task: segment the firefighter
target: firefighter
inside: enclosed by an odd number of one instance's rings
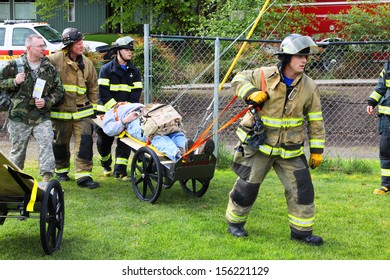
[[[102,67],[99,73],[98,83],[99,87],[98,114],[103,114],[115,106],[119,102],[139,103],[142,91],[141,75],[139,70],[130,62],[133,55],[134,47],[134,39],[128,36],[117,39],[110,50],[107,53],[105,57],[109,57],[113,54],[113,59]],[[112,176],[112,170],[111,166],[112,162],[111,148],[115,138],[104,133],[101,127],[96,126],[97,138],[97,148],[100,155],[101,166],[103,167],[104,176]],[[126,181],[131,178],[127,175],[127,166],[131,150],[128,145],[117,139],[116,144],[115,155],[114,174],[115,178]]]
[[[373,193],[375,194],[382,195],[389,193],[390,187],[390,58],[385,65],[384,69],[381,71],[379,79],[374,91],[370,95],[368,98],[367,113],[373,116],[375,115],[374,108],[378,105],[379,124],[378,128],[380,137],[380,150],[379,154],[381,169],[381,186],[379,189],[375,189]]]
[[[269,171],[273,168],[277,174],[285,189],[285,195],[288,208],[288,218],[291,231],[290,238],[312,245],[323,245],[323,238],[313,235],[312,230],[315,216],[314,191],[310,173],[309,166],[313,169],[321,165],[325,139],[325,132],[319,95],[313,80],[304,73],[309,55],[317,52],[318,48],[310,37],[292,33],[281,42],[280,49],[276,54],[279,60],[278,65],[239,72],[232,81],[232,86],[238,96],[247,103],[262,108],[255,111],[256,116],[263,122],[265,136],[263,142],[255,149],[246,141],[250,133],[238,128],[237,133],[240,140],[235,149],[234,158],[232,167],[238,177],[229,195],[229,200],[226,212],[229,233],[237,237],[244,237],[249,236],[244,227],[251,209],[257,197],[260,186]],[[305,121],[307,119],[307,127],[310,150],[310,159],[308,163],[304,153]]]
[[[65,28],[62,34],[62,51],[50,55],[49,58],[52,62],[60,74],[65,90],[63,104],[57,107],[52,108],[51,116],[54,133],[53,147],[56,164],[55,172],[59,181],[68,181],[70,168],[70,145],[72,134],[74,137],[74,157],[75,179],[79,187],[93,189],[99,187],[99,184],[92,179],[93,137],[93,125],[92,118],[95,116],[98,96],[98,91],[97,74],[93,64],[87,57],[83,55],[83,36],[81,32],[75,28]]]

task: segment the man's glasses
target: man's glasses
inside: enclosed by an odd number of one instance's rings
[[[40,49],[45,49],[47,46],[44,44],[40,45],[34,46],[32,46]]]

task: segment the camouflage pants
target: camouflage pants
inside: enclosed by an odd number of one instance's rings
[[[26,153],[29,140],[31,136],[35,138],[38,145],[38,160],[40,167],[40,171],[39,175],[43,176],[43,174],[47,172],[53,174],[55,166],[55,161],[52,144],[54,134],[52,128],[50,119],[36,125],[31,125],[9,120],[8,127],[9,137],[11,144],[10,160],[16,164],[21,169],[23,169],[26,157]]]

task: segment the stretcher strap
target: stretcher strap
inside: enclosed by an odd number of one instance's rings
[[[36,179],[20,170],[13,167],[9,165],[4,165],[7,169],[10,175],[11,175],[21,188],[26,194],[30,194],[30,198],[26,208],[26,211],[31,212],[35,211],[34,210],[34,205],[36,201],[38,188],[38,183]],[[22,178],[24,179],[33,180],[33,186],[30,192],[30,188]]]
[[[125,135],[129,138],[133,140],[135,142],[139,144],[147,147],[150,148],[156,152],[157,152],[165,156],[166,156],[165,154],[161,152],[156,148],[150,144],[150,138],[148,138],[147,142],[146,142],[139,140],[136,138],[132,136],[128,133],[125,131],[124,130],[124,135]]]
[[[198,138],[195,142],[193,146],[189,149],[183,157],[187,159],[188,155],[212,137],[215,133],[212,134],[206,137],[207,134],[221,116],[228,108],[237,98],[235,95],[232,99],[225,107],[209,126]],[[242,111],[240,112],[218,129],[217,133],[221,131],[232,124],[233,123],[238,119],[242,117],[251,107],[247,107]]]
[[[119,138],[123,138],[125,136],[129,134],[125,131],[127,130],[123,130],[117,137]]]
[[[34,184],[31,192],[31,196],[26,208],[27,211],[29,212],[33,212],[34,210],[34,205],[36,201],[38,187],[38,183],[36,179],[34,179]]]
[[[205,137],[217,121],[222,115],[231,105],[237,98],[236,94],[232,99],[225,107],[209,126],[198,138],[195,142],[193,146],[189,149],[183,157],[187,158],[189,154],[204,143],[214,135],[216,133],[214,133],[210,135],[206,138]],[[220,128],[218,129],[217,133],[229,126],[242,116],[249,110],[250,110],[252,106],[249,106],[235,116],[227,122]],[[266,87],[266,81],[264,75],[263,69],[261,69],[261,82],[262,90],[265,91]],[[258,106],[255,107],[259,108]]]

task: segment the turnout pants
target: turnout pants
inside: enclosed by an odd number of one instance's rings
[[[77,120],[64,120],[52,119],[52,123],[54,134],[53,148],[55,157],[56,166],[55,173],[68,173],[70,170],[70,159],[71,155],[70,150],[70,145],[72,134],[74,137],[74,160],[75,178],[78,184],[87,179],[92,177],[91,173],[93,164],[92,160],[93,154],[93,140],[92,136],[93,132],[93,126],[91,118],[85,118]]]
[[[111,167],[113,161],[111,152],[113,143],[116,138],[109,136],[104,133],[102,128],[96,126],[97,140],[97,148],[100,155],[100,161],[102,167],[107,168]],[[128,160],[131,152],[131,148],[128,145],[117,139],[115,153],[115,157],[114,174],[122,174],[126,176],[127,172]]]
[[[380,157],[381,173],[381,185],[390,188],[390,135],[386,134],[382,134],[380,137],[380,154],[379,159]]]
[[[229,200],[226,212],[227,223],[243,226],[246,222],[248,216],[257,197],[260,186],[269,171],[273,168],[281,181],[285,189],[285,196],[288,208],[288,217],[291,230],[298,234],[307,235],[311,233],[314,222],[315,211],[314,198],[314,190],[305,155],[294,158],[284,159],[279,156],[268,156],[254,149],[247,145],[243,144],[242,150],[235,153],[234,158],[233,169],[239,177],[229,194]]]

